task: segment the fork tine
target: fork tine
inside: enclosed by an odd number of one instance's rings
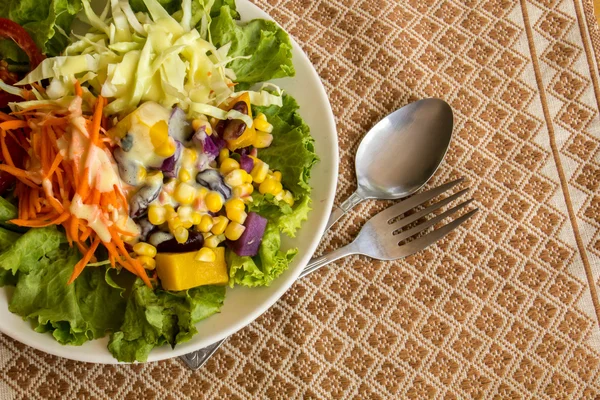
[[[469,189],[464,189],[434,204],[430,205],[426,208],[399,220],[390,226],[392,229],[397,230],[414,222],[426,215],[428,215],[434,211],[450,203],[464,194],[468,192]]]
[[[449,233],[460,226],[463,223],[473,216],[480,209],[476,208],[440,228],[429,233],[413,241],[400,246],[402,250],[401,257],[406,257],[424,249],[441,239]]]
[[[469,204],[474,200],[470,199],[450,209],[435,217],[425,221],[418,225],[406,231],[400,233],[396,236],[394,236],[394,240],[399,242],[412,236],[434,225],[448,217]]]
[[[445,192],[463,181],[465,178],[460,178],[454,181],[453,181],[419,194],[415,195],[392,206],[376,215],[377,220],[384,219],[388,221],[432,199]]]

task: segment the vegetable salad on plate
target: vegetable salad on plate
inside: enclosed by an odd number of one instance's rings
[[[293,238],[310,211],[310,171],[317,159],[308,126],[301,120],[295,100],[267,80],[294,76],[290,38],[276,23],[260,19],[240,24],[234,0],[110,0],[98,15],[87,0],[52,0],[41,3],[13,0],[0,10],[0,117],[0,286],[10,286],[9,309],[30,322],[36,331],[50,333],[61,344],[78,345],[110,334],[108,349],[120,362],[145,361],[153,348],[167,343],[172,346],[190,339],[197,331],[195,324],[220,310],[228,288],[236,286],[267,286],[288,268],[298,250],[281,248],[281,233]],[[85,36],[70,32],[75,17],[90,26]]]

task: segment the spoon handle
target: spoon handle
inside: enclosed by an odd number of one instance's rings
[[[353,208],[364,200],[366,200],[357,193],[359,192],[355,192],[347,198],[340,206],[334,206],[332,210],[331,214],[327,223],[325,231],[329,230],[329,228],[345,214]]]

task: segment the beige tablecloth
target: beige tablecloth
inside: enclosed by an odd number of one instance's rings
[[[434,96],[448,100],[455,112],[455,139],[432,185],[465,175],[480,212],[469,224],[429,249],[403,261],[384,263],[353,256],[296,284],[274,308],[234,337],[198,372],[189,371],[177,360],[141,365],[103,366],[80,363],[45,355],[0,336],[0,398],[174,399],[187,398],[306,398],[375,399],[426,398],[591,399],[600,397],[600,285],[600,88],[599,79],[600,33],[594,22],[592,4],[586,0],[411,0],[303,1],[261,0],[257,3],[296,37],[320,73],[329,94],[338,125],[341,154],[338,202],[354,190],[353,155],[364,132],[384,115],[413,100]],[[350,241],[368,217],[386,205],[370,201],[342,221],[326,236],[320,251],[330,250]]]

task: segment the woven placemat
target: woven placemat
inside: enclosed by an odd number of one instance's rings
[[[103,366],[74,362],[43,354],[0,336],[0,396],[4,399],[20,398],[147,399],[217,398],[232,399],[282,398],[397,399],[403,398],[594,399],[600,398],[600,306],[598,300],[600,272],[600,90],[598,68],[600,37],[590,0],[390,0],[336,1],[262,0],[257,2],[300,42],[323,79],[336,116],[341,152],[338,202],[355,190],[353,155],[364,132],[387,113],[414,100],[432,96],[446,99],[455,111],[455,137],[446,159],[431,185],[465,175],[480,212],[468,224],[431,248],[403,261],[384,263],[360,257],[349,257],[295,285],[268,313],[233,337],[201,371],[191,372],[178,360],[141,365]],[[319,252],[328,251],[351,241],[366,219],[388,204],[370,201],[342,221],[326,236]]]

